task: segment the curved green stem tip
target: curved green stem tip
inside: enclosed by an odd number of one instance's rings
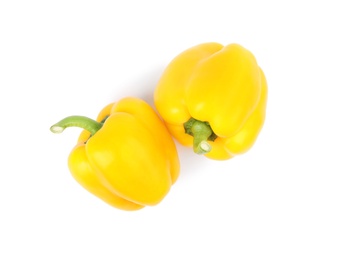
[[[101,128],[103,124],[96,121],[87,117],[81,116],[70,116],[63,119],[50,127],[50,131],[54,133],[62,133],[66,128],[71,127],[79,127],[84,129],[88,131],[93,135]]]

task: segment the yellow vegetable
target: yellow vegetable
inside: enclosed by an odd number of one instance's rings
[[[155,112],[146,102],[137,98],[125,98],[116,103],[106,106],[100,113],[96,121],[85,117],[75,116],[67,117],[51,127],[51,132],[60,133],[68,126],[78,126],[86,129],[81,134],[77,144],[70,154],[68,164],[73,177],[87,190],[112,206],[125,210],[135,210],[158,204],[168,193],[172,184],[177,180],[179,173],[179,161],[175,145],[167,129]]]
[[[199,154],[204,154],[210,159],[224,160],[245,152],[252,147],[264,123],[267,97],[267,83],[263,72],[258,65],[256,60],[252,53],[238,44],[231,44],[226,46],[216,43],[205,43],[193,47],[183,52],[173,59],[163,73],[155,90],[154,97],[156,107],[171,133],[182,145],[193,146],[194,151]]]

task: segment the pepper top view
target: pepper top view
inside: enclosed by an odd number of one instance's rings
[[[252,147],[263,125],[265,118],[267,95],[267,85],[265,76],[252,53],[238,44],[231,44],[226,46],[216,43],[205,43],[193,47],[183,52],[173,59],[164,72],[158,84],[154,94],[155,105],[173,136],[182,144],[186,146],[193,146],[194,151],[199,154],[203,154],[209,158],[219,160],[225,160],[245,152]]]

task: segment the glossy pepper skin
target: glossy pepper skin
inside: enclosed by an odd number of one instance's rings
[[[219,160],[225,160],[242,153],[251,148],[264,124],[267,98],[267,84],[265,76],[252,53],[240,45],[232,44],[226,46],[216,43],[205,43],[193,47],[183,52],[173,59],[162,74],[154,93],[154,99],[157,110],[165,121],[168,128],[172,134],[182,145],[194,147],[195,153],[204,154],[209,158]]]
[[[172,184],[177,180],[179,173],[179,161],[175,145],[167,129],[153,109],[144,100],[129,97],[107,106],[98,114],[97,122],[105,121],[98,131],[91,136],[88,130],[83,130],[76,145],[69,155],[68,165],[73,177],[88,191],[114,207],[125,210],[137,210],[147,206],[157,205],[168,193]],[[58,123],[54,127],[58,130]]]

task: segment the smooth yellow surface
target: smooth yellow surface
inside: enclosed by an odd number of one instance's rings
[[[179,175],[179,161],[175,145],[167,129],[155,112],[145,101],[135,98],[125,98],[116,103],[106,106],[99,114],[97,121],[101,122],[105,117],[109,116],[100,130],[93,137],[85,130],[81,133],[78,143],[69,156],[69,169],[76,180],[86,189],[112,206],[125,210],[136,210],[148,206],[156,205],[164,198]]]
[[[264,75],[252,53],[240,45],[232,44],[226,46],[216,43],[205,43],[193,47],[185,51],[172,60],[165,70],[155,90],[154,97],[156,107],[173,136],[182,144],[188,146],[193,146],[193,137],[185,133],[183,124],[188,121],[191,117],[201,121],[205,121],[209,123],[213,131],[218,137],[215,141],[209,141],[213,148],[206,156],[213,159],[224,160],[245,152],[253,145],[264,123],[267,98],[267,83]]]

